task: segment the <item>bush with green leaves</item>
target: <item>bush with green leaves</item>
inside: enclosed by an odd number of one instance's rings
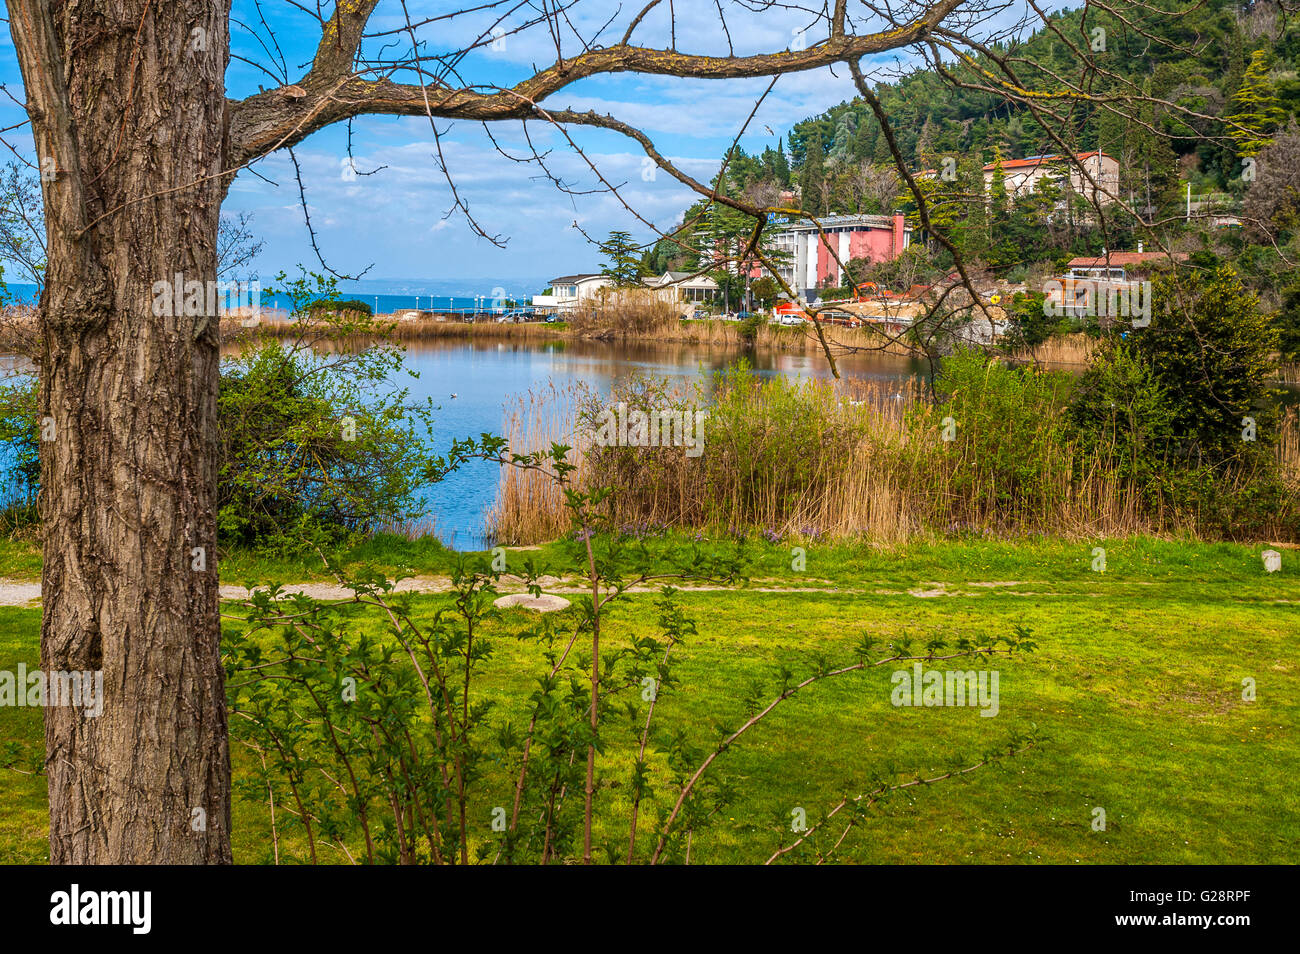
[[[1274,324],[1278,334],[1278,343],[1281,360],[1290,363],[1300,363],[1300,278],[1296,278],[1283,291],[1281,306],[1274,317]]]
[[[1280,410],[1269,383],[1277,374],[1278,334],[1268,316],[1261,311],[1257,297],[1249,291],[1230,266],[1218,263],[1209,268],[1188,268],[1156,276],[1151,287],[1153,307],[1150,325],[1127,333],[1136,355],[1150,368],[1153,382],[1163,390],[1170,413],[1169,432],[1172,454],[1219,469],[1262,454],[1277,441]]]
[[[1145,486],[1160,480],[1165,470],[1166,451],[1171,438],[1173,413],[1168,394],[1159,382],[1149,364],[1121,339],[1111,338],[1095,352],[1089,365],[1076,384],[1066,415],[1074,436],[1085,453],[1081,458],[1094,466],[1100,464],[1122,481],[1132,479]]]
[[[1002,343],[1005,350],[1012,352],[1023,349],[1036,347],[1055,335],[1068,333],[1071,327],[1069,320],[1047,315],[1044,305],[1045,295],[1038,293],[1016,292],[1012,297],[1007,310],[1008,324]]]
[[[1082,458],[1141,489],[1148,510],[1161,510],[1204,534],[1225,539],[1248,539],[1300,530],[1300,501],[1272,450],[1278,441],[1281,408],[1269,383],[1276,371],[1277,332],[1232,268],[1199,257],[1188,272],[1158,276],[1153,285],[1153,312],[1150,326],[1107,336],[1074,390],[1067,416],[1075,440],[1090,453]]]
[[[282,272],[270,293],[287,299],[295,319],[287,335],[257,338],[243,353],[223,360],[218,396],[218,531],[220,543],[283,553],[298,552],[425,515],[420,495],[428,469],[427,442],[433,407],[409,400],[409,390],[395,384],[403,372],[404,349],[392,339],[392,324],[376,321],[369,312],[337,300],[336,281],[308,273],[290,282]],[[18,377],[0,387],[0,453],[0,486],[7,524],[35,523],[39,480],[39,383],[33,378]]]
[[[432,405],[410,402],[408,390],[393,383],[403,370],[403,349],[388,337],[391,327],[374,321],[368,312],[332,311],[312,307],[334,292],[333,283],[317,276],[286,282],[275,293],[288,296],[299,319],[293,339],[266,339],[223,363],[219,395],[218,532],[221,542],[280,552],[294,552],[424,515],[419,495],[427,470],[427,439],[432,423]]]
[[[372,307],[369,303],[358,299],[340,300],[328,298],[316,299],[307,306],[307,311],[312,314],[321,313],[334,313],[343,314],[350,313],[369,316],[373,314]]]
[[[738,326],[739,335],[743,341],[752,344],[756,342],[761,328],[768,322],[767,316],[759,312],[753,312],[741,321]]]
[[[38,412],[39,386],[35,379],[16,376],[13,380],[0,383],[0,530],[8,532],[38,522],[37,499],[40,482],[39,452],[40,444]]]

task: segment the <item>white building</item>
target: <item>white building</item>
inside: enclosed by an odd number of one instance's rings
[[[645,278],[644,283],[647,288],[659,290],[674,290],[678,292],[677,301],[701,302],[713,300],[718,296],[719,288],[716,281],[708,276],[682,271],[668,271],[659,276]]]
[[[1115,158],[1099,150],[1075,154],[1072,160],[1060,155],[1042,155],[1020,159],[1004,160],[1000,163],[1006,191],[1013,197],[1029,195],[1035,191],[1039,182],[1045,180],[1068,186],[1068,191],[1085,197],[1101,205],[1117,200],[1119,187],[1119,163]],[[992,183],[999,164],[995,162],[983,166],[985,193],[991,192]]]
[[[598,298],[601,289],[613,286],[613,280],[607,276],[597,273],[562,276],[551,280],[550,295],[533,295],[532,304],[535,307],[563,310],[576,307],[581,303]]]

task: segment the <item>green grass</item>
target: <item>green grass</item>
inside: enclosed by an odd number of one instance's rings
[[[4,807],[0,814],[0,860],[10,863],[44,863],[48,861],[48,825],[45,777],[40,773],[44,759],[43,723],[40,709],[24,707],[2,707],[0,711],[0,802]],[[25,663],[29,670],[39,665],[39,610],[0,606],[0,671],[15,672],[19,663]]]
[[[41,554],[39,544],[33,541],[0,535],[0,578],[20,580],[33,580],[39,578],[41,569]]]
[[[1056,538],[992,539],[969,538],[924,540],[893,547],[850,542],[823,542],[794,537],[773,543],[751,534],[744,539],[752,587],[806,588],[887,586],[913,588],[939,582],[948,585],[997,582],[1049,582],[1068,593],[1087,589],[1103,578],[1110,584],[1199,583],[1230,594],[1238,584],[1265,579],[1260,554],[1266,544],[1203,543],[1142,537],[1069,541]],[[447,576],[461,557],[488,556],[486,550],[462,554],[448,549],[431,536],[413,540],[390,534],[378,534],[343,551],[342,560],[350,568],[366,563],[386,573]],[[328,581],[333,578],[315,553],[285,557],[237,548],[219,553],[219,570],[223,583]],[[698,540],[695,534],[673,532],[626,542],[646,566],[665,566],[693,547],[714,548],[730,546],[729,541]],[[37,544],[0,537],[0,577],[19,580],[39,580],[41,559]],[[556,542],[529,548],[506,547],[512,568],[521,567],[523,559],[532,558],[542,571],[566,576],[573,566],[571,544]],[[1100,575],[1092,569],[1094,547],[1106,549],[1106,571]],[[795,547],[804,550],[804,570],[793,569]],[[1291,552],[1280,578],[1300,560],[1300,553]]]
[[[1012,543],[948,542],[889,551],[808,545],[806,575],[789,571],[787,547],[763,547],[753,576],[781,585],[852,585],[853,593],[727,591],[682,593],[683,606],[698,621],[699,635],[680,651],[678,674],[686,690],[662,695],[656,720],[665,728],[682,727],[702,744],[713,738],[718,724],[738,725],[741,696],[754,678],[772,688],[779,663],[807,675],[815,653],[846,662],[860,636],[992,635],[1026,625],[1039,645],[1033,654],[958,667],[999,669],[1000,715],[982,719],[975,708],[894,708],[890,703],[892,665],[818,684],[788,702],[717,763],[742,794],[715,828],[694,838],[693,862],[746,862],[765,859],[795,806],[806,809],[810,825],[843,794],[865,790],[878,772],[935,775],[959,760],[972,761],[1016,731],[1034,727],[1048,739],[1015,759],[887,801],[844,843],[841,860],[877,863],[1294,863],[1300,860],[1300,799],[1292,776],[1300,754],[1300,592],[1295,551],[1285,551],[1282,573],[1265,575],[1256,547],[1133,540],[1097,542],[1107,548],[1107,573],[1090,570],[1092,543],[1045,541]],[[45,858],[43,778],[0,769],[0,858],[23,862]],[[483,691],[518,713],[539,663],[534,644],[499,637]],[[0,751],[23,770],[39,766],[42,741],[39,714],[27,709],[0,709]],[[38,659],[39,609],[0,609],[0,670]],[[621,824],[631,733],[614,733],[608,754],[602,835],[625,839]],[[237,862],[266,861],[271,840],[266,804],[236,800],[234,842]],[[615,643],[652,629],[654,596],[644,593],[614,607],[604,632]],[[484,819],[506,796],[506,779],[491,776],[471,816]],[[424,562],[428,572],[450,557],[417,546],[388,558]],[[412,604],[422,618],[447,605],[446,597],[420,596]],[[518,632],[528,619],[516,609],[498,627]],[[1257,701],[1242,701],[1242,679],[1256,679]],[[1090,828],[1096,806],[1106,810],[1107,831]],[[237,775],[248,765],[246,752],[233,753]],[[657,539],[646,544],[659,557],[670,544]]]

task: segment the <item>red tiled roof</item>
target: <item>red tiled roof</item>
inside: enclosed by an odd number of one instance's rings
[[[1167,261],[1171,260],[1180,261],[1187,258],[1187,252],[1176,252],[1171,255],[1165,252],[1132,252],[1111,252],[1104,256],[1077,257],[1069,261],[1067,268],[1098,268],[1130,266],[1148,262]]]
[[[1010,169],[1033,168],[1045,163],[1064,161],[1065,157],[1061,155],[1048,155],[1022,159],[1003,160],[1001,164],[1004,170]],[[1097,150],[1075,154],[1074,159],[1082,161],[1098,155],[1110,157],[1106,154]],[[997,167],[997,162],[987,164],[983,167],[983,171],[994,171]]]
[[[1051,156],[1028,159],[1021,159],[1005,160],[1001,162],[1003,170],[1036,167],[1044,163],[1057,160],[1060,157]],[[983,167],[984,171],[994,171],[999,164],[995,162],[987,164]]]

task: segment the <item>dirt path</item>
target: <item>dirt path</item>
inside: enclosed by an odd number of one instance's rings
[[[743,588],[746,592],[765,593],[826,593],[848,595],[908,595],[918,598],[977,596],[992,590],[1025,585],[1023,581],[964,582],[960,588],[951,589],[943,582],[925,583],[910,589],[886,588],[884,583],[873,585],[866,581],[856,586],[837,586],[825,580],[822,586],[781,586],[770,580],[758,580]],[[30,606],[39,603],[42,588],[38,582],[16,581],[0,578],[0,606]],[[350,598],[352,591],[340,585],[324,582],[286,584],[285,593],[300,593],[316,599],[337,600]],[[453,589],[450,577],[418,576],[399,581],[394,588],[399,592],[444,593]],[[554,594],[581,594],[588,591],[586,585],[556,577],[541,577],[539,582],[544,592]],[[245,600],[251,592],[241,584],[221,584],[221,600]],[[521,580],[506,578],[496,586],[500,594],[523,593],[527,590]],[[676,588],[682,591],[702,592],[738,590],[742,587],[721,585],[684,585]],[[659,591],[657,584],[628,587],[628,592],[646,593]],[[1008,591],[1012,596],[1052,596],[1061,594],[1040,592]]]
[[[23,606],[33,602],[39,600],[41,588],[39,583],[16,582],[5,579],[0,579],[0,605],[15,606]]]

